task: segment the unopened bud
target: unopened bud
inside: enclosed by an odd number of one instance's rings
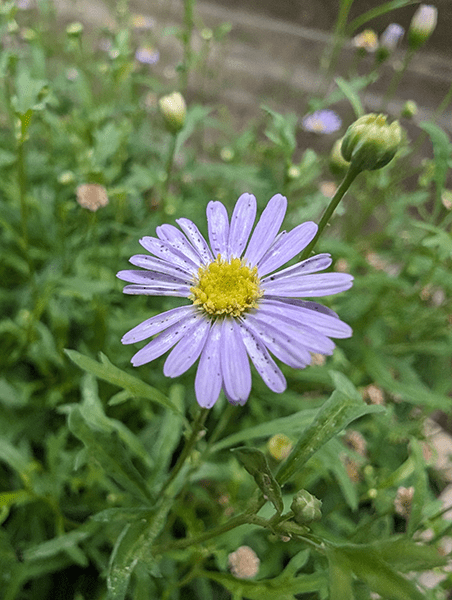
[[[351,168],[359,171],[380,169],[388,164],[394,157],[400,145],[402,137],[401,128],[398,121],[394,121],[390,126],[387,122],[386,115],[370,113],[359,118],[348,128],[342,142],[341,151],[343,158],[351,163]]]
[[[343,176],[345,172],[349,168],[350,164],[348,161],[346,161],[341,152],[341,149],[343,138],[341,138],[335,142],[332,148],[329,159],[329,166],[331,171],[334,175]]]
[[[71,37],[76,37],[80,36],[83,32],[84,27],[82,23],[78,22],[73,22],[66,27],[66,34]]]
[[[407,100],[409,101],[406,101],[403,107],[401,112],[401,116],[405,118],[411,118],[417,114],[418,110],[417,104],[413,101],[411,100]]]
[[[179,92],[175,92],[170,95],[162,97],[159,101],[159,107],[166,126],[169,131],[174,134],[178,133],[184,126],[186,115],[186,105],[183,97]]]
[[[404,28],[400,25],[395,23],[391,23],[384,31],[381,35],[380,40],[380,45],[386,49],[391,52],[395,50],[399,42],[403,36],[405,32]]]
[[[290,453],[292,449],[293,445],[290,439],[286,435],[282,434],[276,434],[270,438],[267,444],[268,450],[271,456],[277,460],[281,461],[287,457]]]
[[[413,16],[408,33],[408,42],[411,49],[416,50],[426,42],[436,27],[437,21],[437,10],[435,6],[421,4]]]
[[[291,505],[291,509],[294,513],[294,519],[296,523],[302,525],[321,519],[322,514],[321,511],[322,502],[317,498],[305,490],[300,490],[294,497]]]

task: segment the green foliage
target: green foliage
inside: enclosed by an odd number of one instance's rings
[[[354,288],[325,302],[354,328],[352,338],[338,341],[332,357],[318,357],[304,371],[282,366],[288,385],[283,395],[276,395],[254,377],[252,395],[245,407],[230,406],[222,395],[211,411],[198,411],[194,391],[194,368],[172,382],[163,376],[161,359],[135,370],[128,363],[133,350],[120,344],[124,333],[139,323],[178,304],[165,297],[125,296],[115,275],[140,248],[137,240],[179,217],[190,217],[206,235],[206,202],[219,199],[230,209],[243,191],[257,195],[259,212],[271,195],[280,192],[288,197],[287,230],[308,219],[319,222],[338,183],[328,171],[328,154],[353,120],[371,110],[365,101],[384,71],[357,58],[353,66],[336,70],[344,41],[372,19],[416,3],[412,0],[391,0],[347,21],[351,0],[342,0],[332,46],[321,61],[319,95],[299,98],[296,113],[274,102],[255,107],[255,120],[237,127],[235,117],[218,101],[230,23],[208,30],[200,20],[193,0],[185,0],[185,21],[174,28],[135,31],[125,2],[111,2],[119,27],[68,35],[55,17],[52,1],[41,0],[28,11],[12,0],[0,3],[0,278],[0,595],[3,600],[101,600],[197,599],[370,600],[374,592],[389,600],[446,600],[450,585],[442,544],[451,529],[439,496],[447,484],[428,455],[427,419],[438,410],[450,412],[452,341],[452,256],[450,191],[451,141],[437,121],[451,94],[440,103],[436,114],[418,124],[400,121],[407,131],[395,159],[381,170],[359,174],[334,214],[314,251],[331,253],[335,270],[354,274]],[[169,42],[181,56],[176,80],[162,77],[162,67],[140,63],[133,56],[143,41],[156,47]],[[174,137],[168,133],[157,109],[159,96],[182,90],[188,107],[183,127]],[[328,136],[300,131],[301,115],[329,106],[342,112],[343,130]],[[242,546],[250,546],[260,560],[258,573],[245,580],[228,571],[228,556]],[[323,502],[320,520],[298,520],[290,506],[301,489]],[[102,185],[109,203],[92,211],[80,202],[80,185]],[[273,454],[268,440],[279,433],[289,437],[293,451],[284,459]],[[433,591],[422,586],[420,573],[434,570],[444,578]],[[414,489],[405,514],[395,503],[400,488]],[[397,72],[379,113],[402,80],[411,53]]]

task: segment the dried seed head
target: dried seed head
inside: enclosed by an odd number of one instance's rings
[[[100,208],[106,206],[109,202],[106,190],[104,186],[97,184],[83,184],[78,186],[76,194],[77,196],[77,201],[79,205],[93,212],[97,211]]]
[[[233,576],[240,579],[249,579],[253,577],[258,573],[260,561],[253,549],[247,546],[242,546],[228,556],[228,565]]]

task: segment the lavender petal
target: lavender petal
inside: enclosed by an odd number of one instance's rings
[[[195,312],[197,311],[192,305],[175,308],[159,314],[144,321],[126,333],[123,337],[121,341],[124,344],[129,344],[139,342],[159,333],[164,330]]]
[[[220,201],[209,201],[207,208],[208,234],[211,248],[215,257],[219,254],[226,258],[227,253],[229,230],[229,224],[228,215],[225,207]]]
[[[156,230],[157,235],[161,240],[166,241],[174,248],[189,259],[199,267],[202,262],[201,257],[199,254],[187,239],[185,235],[177,228],[169,224],[164,224],[157,227]]]
[[[188,272],[196,273],[198,270],[198,265],[180,251],[173,248],[171,244],[166,241],[160,240],[157,238],[146,236],[139,240],[139,242],[147,251],[161,259],[168,262],[174,266],[184,269]]]
[[[199,405],[204,408],[211,408],[217,400],[221,391],[223,379],[221,369],[221,322],[216,320],[213,324],[208,334],[206,342],[202,351],[195,379],[195,391],[197,400]]]
[[[267,386],[273,391],[277,393],[283,392],[286,388],[286,381],[284,376],[279,368],[271,357],[265,346],[259,338],[247,328],[245,323],[239,323],[239,327],[241,328],[242,338],[248,354],[258,372]]]
[[[299,225],[282,237],[280,242],[272,246],[261,259],[258,264],[258,270],[261,277],[277,269],[290,260],[305,248],[311,241],[314,237],[318,229],[317,225],[313,222],[308,221]]]
[[[235,206],[231,219],[228,243],[228,249],[229,257],[241,257],[249,237],[256,215],[256,198],[253,194],[244,193],[239,198]]]
[[[263,212],[254,230],[245,253],[246,260],[253,266],[255,266],[273,243],[283,221],[287,207],[287,199],[280,194],[275,194],[270,200]]]
[[[264,293],[267,298],[276,295],[290,297],[318,297],[335,294],[347,290],[352,286],[353,278],[351,275],[340,273],[328,273],[322,274],[299,275],[274,281],[266,281],[264,288]]]
[[[192,312],[187,316],[182,318],[159,335],[140,350],[133,356],[131,361],[134,366],[140,366],[154,360],[163,354],[173,346],[180,339],[186,335],[191,336],[193,328],[199,325],[200,321],[205,318],[200,312]]]
[[[313,256],[307,259],[271,275],[263,278],[262,282],[263,286],[268,281],[274,281],[296,276],[309,274],[326,269],[331,265],[332,261],[330,254],[318,254],[320,255]]]
[[[202,259],[203,264],[208,264],[214,260],[212,253],[204,237],[200,232],[196,225],[190,220],[185,218],[176,219],[177,224],[179,225],[193,246],[198,252]]]
[[[199,357],[205,344],[210,328],[210,320],[204,319],[193,329],[191,334],[183,337],[172,350],[165,361],[163,372],[165,376],[173,378],[179,376],[189,369]]]
[[[226,318],[222,321],[221,332],[221,370],[223,378],[223,383],[225,391],[232,402],[241,405],[245,404],[249,396],[251,389],[251,374],[249,362],[240,331],[235,320]]]

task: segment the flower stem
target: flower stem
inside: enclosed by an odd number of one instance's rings
[[[191,41],[194,24],[194,19],[193,17],[195,0],[184,0],[184,24],[185,28],[182,34],[183,50],[183,61],[180,78],[180,86],[182,91],[185,91],[187,87],[189,71],[191,67],[192,57]]]
[[[174,162],[175,154],[176,153],[177,133],[173,133],[175,134],[171,134],[171,138],[168,156],[167,159],[165,171],[166,173],[166,178],[164,184],[162,202],[162,211],[166,208],[168,194]]]
[[[400,69],[395,72],[392,79],[389,84],[388,88],[382,100],[382,110],[386,111],[387,104],[392,99],[405,72],[415,53],[414,49],[410,49],[406,52],[403,63]]]
[[[324,229],[336,208],[353,181],[360,172],[360,170],[355,168],[349,167],[344,179],[338,188],[330,203],[321,218],[316,235],[310,243],[301,253],[300,260],[304,260],[309,257],[311,253],[318,241]]]
[[[175,465],[171,472],[169,477],[163,486],[160,492],[161,497],[175,479],[181,470],[185,462],[191,453],[199,437],[199,434],[209,413],[209,409],[201,408],[198,413],[193,424],[190,436],[186,441],[184,448],[179,456]]]

